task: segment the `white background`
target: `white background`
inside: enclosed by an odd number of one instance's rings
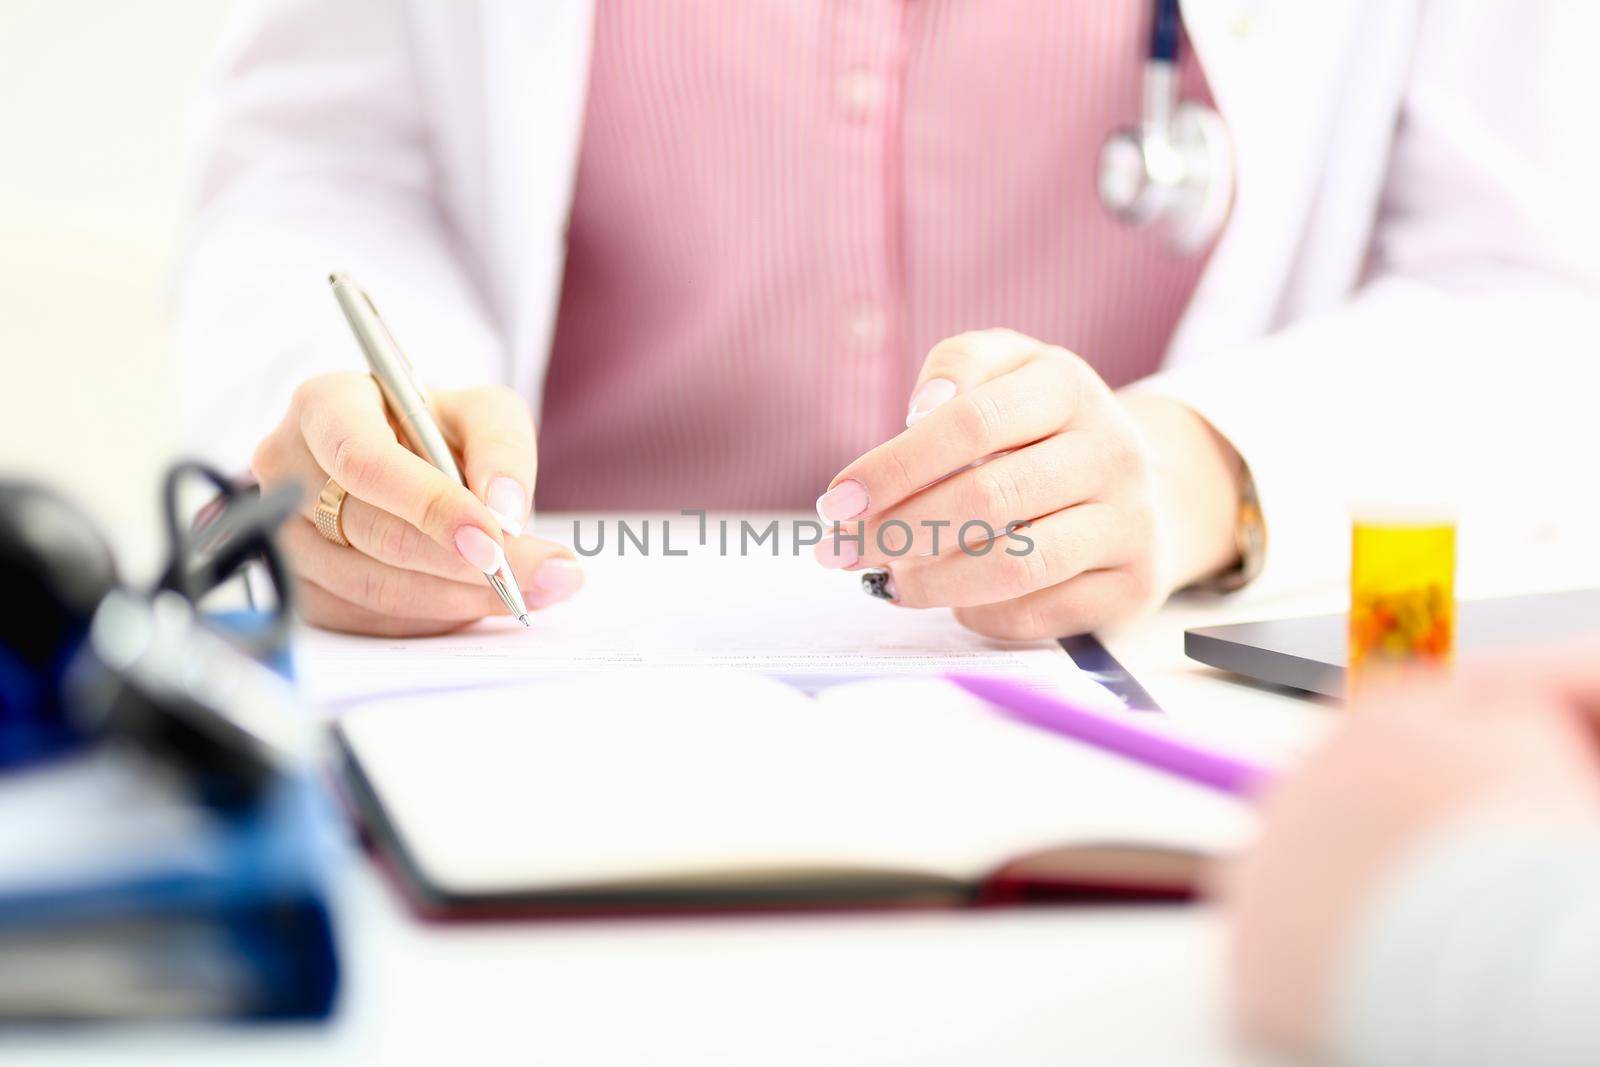
[[[233,0],[162,0],[155,4],[100,0],[3,0],[0,4],[0,380],[0,474],[23,472],[67,491],[113,530],[154,523],[157,479],[176,442],[168,299],[175,251],[180,244],[192,103],[234,5]]]

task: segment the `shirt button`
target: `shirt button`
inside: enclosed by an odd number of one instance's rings
[[[886,329],[886,318],[882,311],[874,306],[867,305],[859,308],[849,321],[848,326],[849,335],[854,342],[864,347],[874,346],[882,342]]]
[[[844,75],[839,79],[838,90],[839,101],[848,112],[858,117],[866,117],[876,112],[882,104],[884,92],[882,80],[868,70],[855,70]]]

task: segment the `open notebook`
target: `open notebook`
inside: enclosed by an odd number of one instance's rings
[[[1038,883],[1087,891],[1181,894],[1191,887],[1203,858],[1240,847],[1253,829],[1250,811],[1236,801],[1003,717],[966,692],[938,679],[887,679],[834,686],[812,697],[772,679],[746,673],[679,671],[633,673],[387,699],[350,708],[335,726],[352,795],[374,837],[420,908],[432,912],[581,911],[977,903]]]

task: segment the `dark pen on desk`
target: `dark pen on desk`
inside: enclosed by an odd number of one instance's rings
[[[466,485],[448,444],[432,416],[426,392],[409,361],[380,316],[369,296],[344,273],[329,274],[329,284],[358,342],[393,420],[414,452],[461,485]],[[497,570],[484,572],[486,578],[509,610],[525,626],[530,626],[526,604],[507,558],[501,553]]]

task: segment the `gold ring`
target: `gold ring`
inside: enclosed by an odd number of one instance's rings
[[[346,495],[346,490],[330,477],[321,489],[316,502],[314,514],[315,527],[320,535],[327,540],[342,547],[349,547],[350,543],[344,535],[342,529],[342,508]]]

